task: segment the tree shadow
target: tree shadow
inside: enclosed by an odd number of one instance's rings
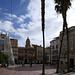
[[[74,72],[70,72],[72,73],[64,73],[66,74],[62,73],[54,73],[48,75],[68,75],[75,74]]]
[[[11,66],[6,69],[18,71],[33,71],[42,70],[42,65],[32,65],[32,67],[29,66],[31,65],[24,65],[23,67],[20,65],[16,65],[18,66],[12,66],[14,67]],[[45,69],[53,69],[49,67],[51,66],[45,66]]]

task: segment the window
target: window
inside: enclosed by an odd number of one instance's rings
[[[63,41],[67,41],[66,37]]]
[[[27,57],[27,55],[24,56]]]
[[[73,48],[70,49],[73,50]]]
[[[1,43],[0,48],[3,48],[4,46],[4,44],[2,44]]]
[[[19,51],[19,53],[23,53],[23,51]]]
[[[0,45],[3,47],[4,47],[4,45]]]
[[[13,53],[13,55],[17,55],[17,53]]]
[[[55,42],[58,43],[58,40]]]
[[[67,64],[67,62],[64,63]]]
[[[14,45],[14,42],[13,43]]]
[[[8,42],[9,41],[5,41],[6,45]]]
[[[27,53],[27,51],[24,52]]]
[[[0,48],[0,51],[4,51],[4,48]]]
[[[0,39],[4,39],[4,37],[0,37]]]
[[[0,43],[4,44],[4,40],[0,40]]]
[[[65,46],[67,46],[67,43],[62,44]]]
[[[70,42],[71,47],[72,46],[72,42]]]
[[[16,47],[15,49],[14,47],[13,51],[17,51]]]
[[[52,54],[58,54],[58,50],[54,50],[53,52],[52,50]]]
[[[54,45],[53,44],[52,49],[54,49]]]
[[[72,37],[70,37],[70,40],[72,40]]]
[[[63,61],[60,61],[60,64],[63,64]]]
[[[56,45],[56,48],[58,48],[58,45]]]

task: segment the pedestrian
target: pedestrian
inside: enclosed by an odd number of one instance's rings
[[[22,68],[24,65],[24,60],[22,63]]]

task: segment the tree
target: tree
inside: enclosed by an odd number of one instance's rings
[[[0,64],[1,62],[2,66],[6,66],[4,65],[9,63],[8,62],[9,57],[5,54],[2,52],[0,52]]]
[[[43,40],[43,67],[42,74],[44,75],[45,73],[45,39],[44,35],[45,23],[45,0],[41,0],[41,11],[42,23],[42,28]]]
[[[60,42],[61,42],[60,47],[59,57],[58,60],[57,71],[58,73],[59,65],[60,57],[62,45],[64,33],[66,29],[67,41],[67,63],[68,61],[67,66],[67,72],[69,72],[69,41],[68,34],[68,30],[67,19],[66,21],[67,14],[66,14],[68,9],[70,8],[71,4],[71,0],[54,0],[56,5],[55,4],[55,8],[56,12],[62,14],[63,22],[63,29],[62,38]]]

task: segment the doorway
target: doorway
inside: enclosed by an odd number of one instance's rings
[[[72,57],[70,60],[70,71],[73,71],[74,69],[74,59]]]

